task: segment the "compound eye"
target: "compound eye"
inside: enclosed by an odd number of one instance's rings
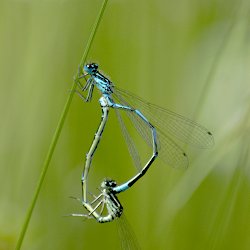
[[[115,181],[113,181],[112,183],[111,181],[111,186],[114,187],[117,185]]]

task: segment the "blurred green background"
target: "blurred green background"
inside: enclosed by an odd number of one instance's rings
[[[178,171],[167,166],[158,161],[141,181],[131,189],[118,196],[125,209],[126,217],[134,231],[142,249],[196,250],[209,249],[246,250],[250,248],[250,189],[249,156],[249,79],[250,1],[223,0],[133,1],[110,0],[89,55],[89,61],[95,60],[117,86],[130,90],[148,100],[196,120],[211,130],[215,138],[215,146],[208,150],[190,149],[190,167],[185,171]],[[13,249],[15,245],[41,171],[41,167],[58,121],[94,21],[102,4],[101,0],[68,1],[0,0],[0,107],[1,111],[0,170],[0,249]],[[94,100],[88,105],[75,95],[65,123],[21,249],[119,249],[120,243],[116,223],[100,224],[93,220],[84,221],[80,218],[62,217],[72,212],[85,213],[84,209],[74,200],[67,198],[71,196],[80,197],[80,181],[85,155],[91,143],[99,122],[101,113],[98,102],[99,93],[95,93]],[[94,189],[106,176],[115,177],[119,183],[133,174],[133,166],[112,111],[107,127],[94,159],[91,174]]]

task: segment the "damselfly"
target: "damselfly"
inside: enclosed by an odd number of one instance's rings
[[[100,215],[95,214],[95,210],[92,206],[95,200],[88,204],[87,197],[87,182],[89,170],[93,156],[98,145],[105,126],[110,108],[115,110],[122,128],[122,132],[128,145],[128,148],[138,172],[136,175],[123,184],[112,186],[108,192],[108,196],[104,188],[99,197],[107,197],[111,194],[116,194],[125,191],[139,180],[147,171],[158,155],[169,165],[178,168],[186,168],[188,165],[188,157],[181,147],[177,145],[173,138],[174,137],[185,143],[202,148],[206,148],[213,145],[213,136],[206,128],[191,120],[175,113],[171,111],[150,103],[131,93],[116,87],[110,80],[98,71],[98,65],[95,63],[85,64],[84,68],[79,67],[78,77],[75,80],[81,90],[76,92],[83,100],[87,102],[91,101],[95,85],[101,93],[101,97],[99,100],[102,110],[102,118],[94,139],[89,151],[86,156],[86,161],[82,176],[82,204],[89,210],[90,214],[99,221]],[[142,168],[140,157],[123,121],[120,111],[125,112],[138,132],[146,142],[152,149],[152,155],[146,164]],[[114,213],[108,209],[108,204],[113,206],[118,201],[117,196],[115,201],[111,199],[107,202],[102,201],[101,204],[106,204],[110,218],[117,217],[118,213]],[[81,82],[82,77],[87,81],[84,87]],[[87,90],[87,95],[85,98],[81,93]]]
[[[89,212],[89,214],[71,214],[71,216],[78,217],[92,218],[93,217],[100,223],[109,222],[121,216],[123,211],[123,208],[116,195],[117,192],[113,189],[117,186],[116,181],[108,179],[105,179],[101,184],[101,193],[97,196],[93,195],[94,199],[91,203],[89,203],[83,200],[77,199]],[[104,212],[105,207],[107,209],[106,213],[108,214],[104,215],[105,211]]]
[[[116,219],[118,231],[122,249],[140,249],[140,246],[135,235],[126,218],[123,212],[123,208],[117,197],[114,189],[117,185],[115,181],[110,179],[105,179],[101,184],[101,193],[97,196],[92,195],[94,200],[90,203],[84,201],[77,198],[74,198],[79,201],[89,212],[88,214],[71,214],[70,216],[87,218],[87,219],[91,218],[95,218],[99,223],[103,223],[112,221],[112,220]]]

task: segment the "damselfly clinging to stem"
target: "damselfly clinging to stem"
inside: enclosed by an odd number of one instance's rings
[[[95,211],[101,204],[105,204],[102,199],[94,209],[91,205],[96,202],[100,197],[109,197],[110,194],[116,194],[126,190],[141,178],[147,171],[157,157],[159,151],[159,156],[169,165],[179,168],[186,168],[188,165],[188,158],[184,151],[173,141],[172,137],[175,137],[181,141],[194,146],[202,148],[210,147],[213,143],[213,136],[206,128],[189,119],[175,113],[171,111],[145,101],[130,92],[117,88],[110,80],[98,71],[98,65],[95,63],[85,64],[84,68],[79,67],[78,77],[75,80],[80,90],[77,92],[82,99],[87,102],[91,101],[95,85],[101,93],[101,97],[99,100],[102,110],[102,118],[89,151],[86,156],[86,161],[82,176],[82,203],[94,218],[102,218],[103,208],[100,214],[96,215]],[[100,141],[108,116],[110,107],[115,110],[122,129],[123,134],[128,145],[128,148],[138,172],[135,176],[123,184],[110,187],[109,189],[103,188],[99,198],[90,203],[87,200],[87,183],[88,175],[94,153]],[[152,155],[146,164],[142,167],[140,161],[140,157],[123,121],[120,111],[126,113],[137,131],[152,149]],[[114,200],[110,199],[105,203],[111,205],[115,204]],[[86,79],[86,84],[82,85],[81,79]],[[87,95],[85,98],[81,93],[87,91]],[[107,208],[109,214],[109,209]]]

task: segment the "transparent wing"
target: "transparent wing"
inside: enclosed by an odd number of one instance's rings
[[[136,166],[138,172],[142,169],[141,162],[141,160],[139,154],[137,150],[134,142],[128,131],[128,130],[125,124],[119,111],[120,110],[115,109],[116,114],[121,127],[122,133],[127,144],[128,148],[128,150],[131,156],[133,161],[134,161],[134,165]]]
[[[157,128],[158,146],[158,150],[162,152],[158,155],[166,164],[171,166],[175,168],[186,168],[188,165],[188,158],[184,151],[167,135]],[[153,147],[152,142],[153,144],[152,137],[152,133],[150,129],[144,121],[133,112],[126,112],[126,113],[133,125],[144,140],[145,140],[149,147]],[[123,105],[130,106],[131,108],[131,104],[120,95],[116,93],[114,95],[114,100],[119,103]],[[134,153],[131,153],[131,147],[126,139],[128,145],[130,154],[131,154],[132,158]],[[123,126],[122,129],[123,131]]]
[[[187,168],[188,164],[188,158],[184,151],[168,136],[161,131],[162,130],[157,129],[157,131],[158,151],[160,152],[159,157],[160,158],[168,165],[179,169],[184,168],[182,169]],[[152,134],[149,128],[138,116],[131,112],[126,112],[137,131],[151,148],[153,147],[152,142]]]
[[[122,216],[117,219],[116,220],[117,228],[120,240],[121,245],[121,249],[126,250],[137,250],[141,249],[138,241],[136,236],[124,214],[122,214]]]
[[[161,145],[159,157],[161,159],[166,163],[171,166],[178,169],[183,169],[187,168],[189,163],[188,158],[188,157],[181,147],[178,146],[171,138],[164,134],[161,130],[157,130],[158,135]]]
[[[201,148],[206,148],[211,147],[214,143],[213,137],[211,133],[206,128],[191,120],[178,114],[171,111],[145,101],[139,97],[134,94],[124,90],[116,88],[114,94],[119,100],[124,101],[132,107],[141,111],[153,125],[165,134],[169,134],[170,136],[174,136],[180,140],[188,144]]]
[[[134,126],[139,134],[141,135],[144,140],[145,140],[149,147],[152,147],[152,137],[151,132],[145,124],[142,120],[137,118],[139,117],[132,112],[126,112],[127,115]],[[116,92],[115,92],[113,97],[116,102],[122,105],[131,107],[135,108],[135,107],[131,105],[131,103],[126,100],[123,96]],[[123,112],[125,112],[124,110]],[[145,128],[146,126],[146,130]]]

